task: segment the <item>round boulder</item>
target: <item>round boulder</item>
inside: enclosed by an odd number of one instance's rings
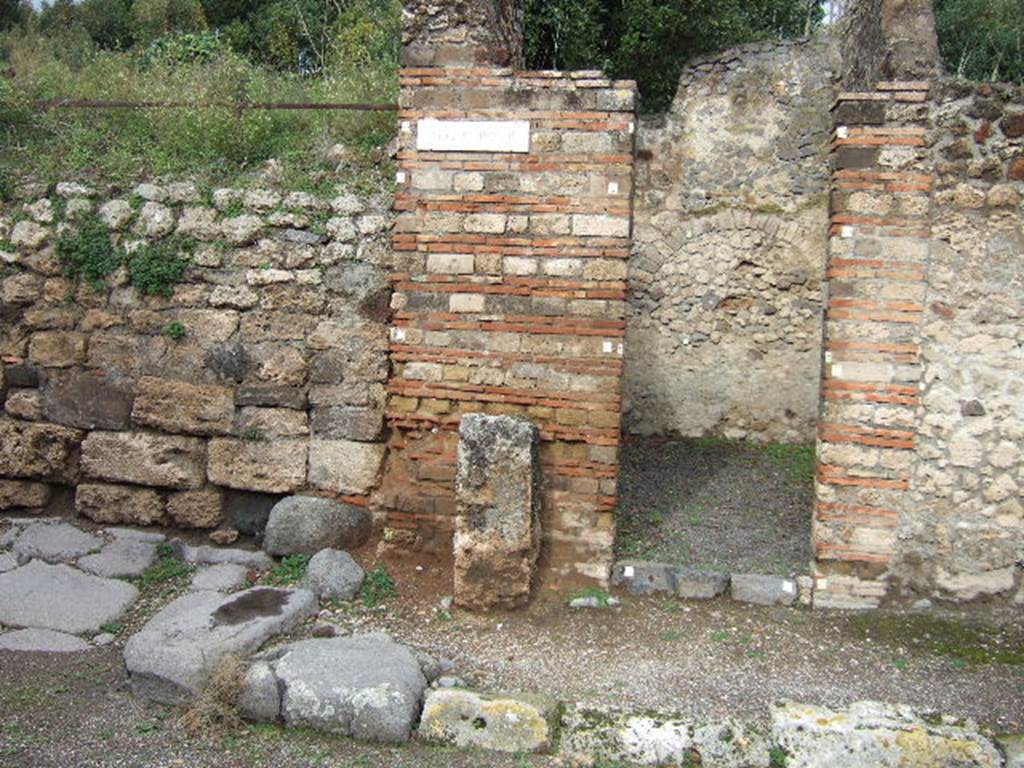
[[[271,509],[264,536],[264,550],[275,557],[299,553],[312,555],[323,549],[348,549],[361,546],[368,540],[371,530],[371,518],[366,510],[347,504],[324,498],[308,496],[291,496],[280,501]]]
[[[365,577],[364,571],[347,552],[331,549],[324,549],[313,556],[309,562],[304,580],[303,587],[313,592],[321,599],[333,599],[350,600],[359,592]]]

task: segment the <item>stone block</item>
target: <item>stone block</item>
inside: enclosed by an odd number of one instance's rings
[[[690,765],[694,752],[701,756],[700,765],[727,768],[770,768],[768,739],[751,726],[732,719],[703,724],[671,712],[633,712],[609,705],[570,705],[563,714],[559,753],[571,764],[594,762],[611,765]]]
[[[420,739],[430,742],[461,747],[513,753],[532,753],[549,751],[554,744],[560,714],[558,702],[543,697],[520,694],[488,694],[453,688],[438,688],[427,693],[420,725],[417,734]]]
[[[7,477],[40,479],[71,485],[77,480],[79,471],[79,446],[83,434],[77,430],[61,426],[37,422],[27,422],[4,418],[0,418],[0,468]]]
[[[386,446],[381,444],[339,440],[313,439],[309,445],[309,469],[308,480],[312,487],[344,494],[366,494],[376,485],[386,451]]]
[[[43,420],[43,402],[41,392],[36,389],[13,389],[8,392],[2,408],[7,414],[16,418],[32,421]]]
[[[19,509],[41,509],[50,501],[51,491],[49,486],[43,483],[23,480],[14,480],[0,479],[0,510]]]
[[[302,586],[315,594],[322,600],[352,600],[358,593],[364,581],[365,575],[364,571],[347,552],[334,549],[322,549],[313,556],[309,562]]]
[[[776,576],[756,574],[733,574],[731,578],[731,595],[733,600],[762,605],[790,605],[797,600],[799,593],[798,585],[794,579]]]
[[[629,237],[630,221],[628,217],[616,217],[607,215],[589,214],[579,214],[572,217],[572,234],[579,236],[591,236],[613,238]]]
[[[137,392],[131,418],[138,424],[157,428],[165,432],[204,435],[228,434],[233,430],[235,413],[233,392],[231,388],[214,385],[202,385],[144,376],[138,383]]]
[[[82,464],[85,475],[90,478],[141,485],[184,489],[201,487],[204,483],[204,441],[197,438],[174,436],[137,432],[92,432],[82,444]]]
[[[57,331],[46,331],[33,334],[29,346],[29,358],[32,363],[40,366],[57,368],[74,366],[83,363],[86,357],[86,336],[80,333]]]
[[[52,371],[47,377],[42,392],[43,399],[42,406],[44,417],[52,422],[79,428],[112,430],[125,429],[129,426],[133,397],[129,388],[99,371]]]
[[[258,720],[283,721],[293,727],[310,728],[366,741],[403,742],[410,738],[427,684],[415,654],[408,647],[394,643],[387,635],[374,634],[300,641],[277,648],[272,659],[253,665],[246,678],[246,685],[239,704],[243,716]]]
[[[216,438],[210,441],[208,473],[209,480],[215,484],[237,489],[258,491],[268,493],[287,493],[297,490],[304,485],[306,477],[307,443],[303,439],[247,441],[225,438]]]
[[[813,768],[817,766],[970,766],[974,768],[997,768],[1003,765],[1003,759],[995,745],[981,733],[974,722],[930,712],[918,712],[908,706],[864,701],[839,710],[793,702],[782,702],[771,707],[772,742],[786,752],[788,768]]]
[[[242,435],[251,434],[272,438],[281,437],[297,437],[309,434],[308,416],[305,412],[288,408],[262,407],[254,407],[249,406],[241,408],[238,417],[237,432]]]
[[[236,403],[240,406],[259,406],[287,408],[297,410],[304,410],[307,406],[307,398],[305,392],[299,388],[272,384],[244,384],[238,388],[236,395]]]
[[[183,528],[194,528],[207,529],[217,527],[224,518],[224,494],[218,487],[208,487],[200,489],[171,494],[167,500],[167,513],[176,525]]]
[[[730,578],[728,574],[699,570],[691,568],[678,567],[674,569],[675,592],[678,597],[686,599],[711,599],[724,593],[730,584]]]
[[[374,408],[351,406],[328,406],[330,407],[315,408],[312,413],[312,430],[314,435],[319,438],[344,439],[371,443],[379,438],[383,425],[383,412]]]
[[[614,565],[612,573],[612,585],[624,587],[634,594],[674,594],[676,589],[674,569],[670,564],[640,561],[621,561]]]
[[[456,484],[457,519],[454,539],[455,561],[455,599],[458,604],[472,609],[509,608],[528,602],[540,546],[540,476],[537,429],[527,420],[513,417],[467,414],[461,419]]]
[[[113,484],[83,483],[76,488],[75,499],[75,506],[77,513],[99,523],[112,524],[150,525],[162,523],[164,519],[165,505],[162,496],[152,489]]]

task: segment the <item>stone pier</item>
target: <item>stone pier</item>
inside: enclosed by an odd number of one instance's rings
[[[540,471],[538,457],[539,432],[527,419],[467,413],[460,423],[456,486],[457,516],[454,540],[455,564],[455,600],[460,606],[480,610],[515,607],[528,602],[540,548]]]

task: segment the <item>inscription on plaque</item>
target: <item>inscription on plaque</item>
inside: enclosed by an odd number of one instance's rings
[[[520,120],[498,121],[470,120],[447,120],[423,119],[417,121],[417,135],[416,144],[417,150],[437,151],[488,152],[503,152],[528,153],[530,146],[530,121]]]

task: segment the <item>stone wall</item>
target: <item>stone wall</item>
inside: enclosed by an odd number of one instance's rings
[[[828,212],[828,137],[839,55],[832,39],[824,37],[809,42],[745,46],[694,62],[684,71],[676,99],[667,115],[642,120],[638,136],[634,247],[630,263],[630,295],[626,352],[627,429],[638,434],[718,435],[733,438],[792,442],[812,440],[817,416],[821,326],[821,295]]]
[[[58,184],[54,190],[25,186],[22,200],[0,209],[0,258],[3,324],[0,339],[4,412],[0,420],[0,509],[44,507],[50,499],[73,494],[77,512],[102,522],[163,523],[202,528],[231,527],[257,534],[270,503],[281,494],[305,490],[364,503],[385,455],[382,439],[386,360],[390,199],[365,199],[341,191],[331,199],[259,188],[198,191],[191,184],[141,185],[130,191],[96,190],[77,184]],[[84,217],[99,213],[120,256],[147,244],[176,242],[192,262],[170,297],[142,295],[123,265],[98,289],[65,277],[57,248],[59,237],[78,228]]]
[[[886,601],[926,597],[962,601],[980,599],[1024,605],[1021,482],[1024,412],[1021,399],[1024,223],[1024,92],[1020,89],[939,78],[929,81],[882,80],[869,89],[842,93],[834,110],[833,181],[818,486],[814,536],[816,553],[814,603],[818,607],[872,608]],[[884,56],[900,73],[916,74],[927,68],[919,53]],[[919,18],[918,30],[930,29],[930,15]]]
[[[1024,290],[1024,89],[943,81],[933,88],[931,156],[936,178],[927,292],[922,330],[922,388],[917,460],[912,479],[915,514],[904,518],[898,534],[898,559],[893,570],[898,585],[961,600],[996,595],[1024,603],[1017,563],[1024,558]]]

